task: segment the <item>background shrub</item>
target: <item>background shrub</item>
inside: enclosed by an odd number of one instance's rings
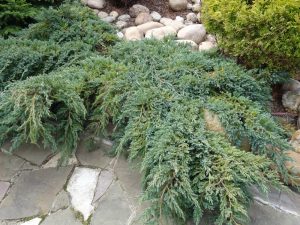
[[[32,5],[25,0],[1,0],[0,3],[0,35],[3,36],[7,37],[7,36],[16,32],[28,24],[33,21],[33,17],[36,15],[37,11]]]
[[[299,71],[300,67],[300,1],[296,0],[257,0],[253,1],[245,0],[205,0],[203,6],[202,15],[203,21],[209,31],[217,35],[219,43],[224,52],[231,55],[239,58],[246,65],[253,67],[267,66],[273,70]]]

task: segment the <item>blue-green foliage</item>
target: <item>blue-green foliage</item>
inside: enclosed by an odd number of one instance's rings
[[[46,10],[38,22],[20,33],[19,37],[0,41],[0,76],[1,80],[0,105],[0,144],[11,142],[11,152],[25,142],[37,144],[41,143],[47,148],[62,152],[64,156],[68,156],[75,151],[81,132],[88,130],[97,135],[102,134],[109,123],[113,122],[115,126],[115,142],[116,154],[126,153],[130,159],[139,159],[143,178],[144,191],[142,199],[149,203],[149,208],[145,211],[144,224],[161,224],[163,217],[172,218],[179,225],[191,218],[198,224],[204,212],[214,212],[216,225],[246,224],[247,218],[247,208],[251,200],[249,189],[250,185],[258,185],[265,193],[270,185],[281,187],[280,176],[286,180],[291,179],[285,168],[285,150],[290,149],[285,131],[272,118],[266,107],[271,98],[271,90],[268,84],[270,79],[277,81],[276,76],[270,78],[265,71],[254,70],[248,71],[214,52],[205,53],[191,52],[188,48],[178,45],[171,40],[159,41],[149,40],[138,42],[124,42],[118,41],[114,30],[80,5],[67,3],[56,9]],[[220,120],[221,130],[211,129],[210,122],[205,115],[208,111]],[[241,149],[243,140],[248,140],[250,148],[249,153]]]

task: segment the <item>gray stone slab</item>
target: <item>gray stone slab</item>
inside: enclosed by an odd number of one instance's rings
[[[5,181],[9,181],[21,168],[25,161],[15,156],[6,154],[0,151],[0,180]]]
[[[94,197],[93,202],[98,201],[105,193],[108,189],[109,187],[112,183],[114,179],[114,173],[112,171],[106,170],[102,170],[98,179],[97,185]]]
[[[0,181],[0,203],[2,200],[9,188],[10,184],[9,182],[4,182]]]
[[[98,144],[96,149],[92,151],[89,151],[84,141],[81,141],[78,147],[76,154],[77,158],[81,165],[88,166],[93,166],[101,168],[107,168],[113,159],[109,154],[111,147],[101,142]]]
[[[280,209],[282,210],[298,216],[300,217],[300,195],[296,193],[291,191],[292,192],[282,192],[280,196]]]
[[[250,221],[249,225],[299,225],[300,223],[300,217],[297,217],[290,214],[284,213],[269,206],[265,205],[263,205],[255,201],[252,205],[249,211],[250,218],[251,222]]]
[[[122,189],[118,183],[119,182],[114,182],[116,183],[112,184],[107,193],[101,199],[97,208],[91,220],[91,225],[123,225],[127,224],[131,214],[132,213],[130,209],[129,204]]]
[[[41,148],[36,145],[32,144],[25,144],[18,148],[19,149],[15,150],[15,154],[23,158],[32,163],[40,166],[52,153],[49,149],[45,149]]]
[[[139,201],[138,200],[142,192],[142,188],[141,184],[142,176],[138,170],[137,167],[137,163],[133,162],[129,163],[124,157],[120,156],[116,164],[115,168],[115,172],[122,186],[125,190],[128,195],[129,198],[132,205],[138,206],[139,205]]]
[[[69,207],[70,205],[70,201],[68,193],[66,191],[62,190],[56,197],[52,205],[52,207],[51,212],[55,212],[61,209],[64,209]]]
[[[34,216],[47,213],[50,209],[53,201],[58,192],[62,189],[65,184],[69,174],[70,174],[72,167],[66,167],[58,169],[57,168],[43,169],[39,170],[22,172],[22,173],[14,185],[11,189],[9,195],[4,199],[0,205],[0,220],[11,219],[17,219]]]
[[[48,216],[40,225],[82,225],[82,224],[75,216],[74,212],[71,209],[67,208],[69,209],[61,210]]]

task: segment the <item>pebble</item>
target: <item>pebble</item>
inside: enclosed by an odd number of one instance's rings
[[[151,15],[153,19],[153,21],[157,22],[160,21],[160,20],[162,17],[158,12],[154,11],[151,13]]]

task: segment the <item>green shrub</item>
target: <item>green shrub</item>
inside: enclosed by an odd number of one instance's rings
[[[35,76],[48,73],[61,67],[67,67],[73,65],[86,58],[95,54],[92,50],[92,47],[86,44],[79,42],[74,42],[59,44],[52,42],[40,41],[22,40],[14,38],[5,40],[0,38],[0,90],[2,90],[11,82],[19,80],[23,80],[31,76]]]
[[[245,64],[252,67],[266,66],[274,70],[283,71],[285,70],[294,72],[299,71],[300,67],[300,1],[296,0],[257,0],[253,1],[245,0],[207,0],[203,1],[202,16],[203,21],[209,32],[213,33],[217,35],[219,44],[224,51],[226,53],[239,58]]]
[[[53,41],[59,44],[69,42],[80,41],[91,46],[92,49],[102,50],[118,41],[115,29],[110,25],[102,21],[88,8],[82,6],[79,2],[63,3],[59,8],[55,9],[53,8],[45,9],[36,19],[37,23],[30,26],[30,28],[24,31],[19,35],[23,38],[28,38],[34,40]]]
[[[28,23],[32,22],[32,18],[36,15],[37,12],[35,8],[29,3],[25,0],[4,0],[0,1],[0,35],[7,37],[7,36],[16,32],[22,27],[23,27],[29,24]]]
[[[144,175],[143,180],[145,190],[142,198],[152,204],[145,213],[145,224],[160,224],[162,214],[176,219],[179,225],[191,217],[198,223],[203,212],[212,211],[218,212],[215,223],[219,225],[226,224],[244,224],[247,219],[247,207],[251,198],[248,189],[251,185],[257,185],[265,192],[270,184],[279,186],[279,173],[286,179],[289,177],[284,164],[287,159],[283,153],[290,147],[287,141],[287,135],[273,119],[264,106],[270,98],[270,90],[263,79],[257,81],[254,77],[261,77],[253,71],[248,72],[231,61],[226,60],[213,53],[193,53],[172,43],[152,41],[121,43],[113,47],[111,55],[114,60],[127,66],[128,72],[102,74],[99,80],[100,84],[96,90],[98,94],[92,108],[93,127],[105,128],[111,119],[117,126],[116,152],[128,152],[130,159],[141,158],[141,169]],[[205,118],[206,109],[216,114],[221,122],[224,133],[209,128],[210,121]],[[242,139],[248,139],[252,153],[241,150]]]
[[[29,142],[37,144],[42,143],[45,148],[49,148],[54,151],[58,151],[62,152],[64,156],[69,156],[77,146],[78,136],[83,127],[83,122],[86,115],[86,111],[84,104],[77,91],[77,79],[68,79],[68,76],[80,73],[80,69],[76,67],[76,70],[68,69],[59,73],[52,74],[48,76],[42,76],[32,77],[24,81],[19,81],[12,84],[0,95],[0,119],[1,117],[0,128],[1,133],[0,140],[1,144],[9,140],[12,142],[10,151],[16,149],[23,143]]]

